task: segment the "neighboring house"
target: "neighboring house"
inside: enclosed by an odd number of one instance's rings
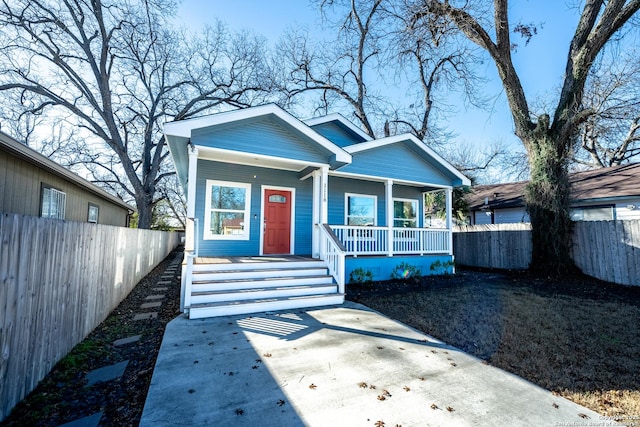
[[[442,229],[424,228],[422,197],[427,191],[444,190],[447,195],[447,210],[450,214],[452,187],[470,184],[469,180],[419,140],[408,134],[374,140],[338,114],[301,122],[274,104],[166,123],[164,130],[180,182],[187,196],[186,259],[183,275],[182,307],[192,318],[343,303],[344,287],[352,272],[371,273],[374,279],[387,279],[403,262],[429,275],[432,265],[450,269],[453,258],[450,219]]]
[[[4,133],[0,132],[0,213],[13,213],[72,221],[87,222],[119,226],[128,226],[132,208],[121,200],[73,173]]]
[[[580,221],[613,220],[640,219],[640,163],[636,163],[569,174],[570,183],[571,215],[573,220]],[[529,217],[525,209],[523,194],[527,181],[511,183],[492,185],[483,185],[474,187],[472,193],[467,196],[469,207],[471,224],[491,224],[529,222]]]

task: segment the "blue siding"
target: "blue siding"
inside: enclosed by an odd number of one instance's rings
[[[329,224],[338,225],[345,225],[345,193],[353,193],[377,196],[377,226],[386,226],[386,214],[385,187],[384,183],[330,176],[329,183],[328,218]],[[422,191],[421,188],[399,185],[393,185],[393,198],[415,199],[418,200],[419,212],[418,211],[419,226],[422,226],[423,220]]]
[[[423,276],[442,273],[431,270],[431,265],[436,262],[445,263],[452,260],[452,256],[448,255],[425,255],[423,256],[395,256],[391,257],[385,256],[371,256],[349,257],[345,257],[345,281],[347,284],[347,294],[349,288],[348,284],[351,272],[358,268],[362,268],[371,272],[373,276],[373,281],[389,280],[394,269],[403,262],[420,269]],[[449,266],[448,273],[452,273],[453,269]]]
[[[200,233],[196,238],[200,240],[200,256],[254,256],[260,253],[260,238],[261,186],[266,185],[288,187],[295,188],[295,244],[294,253],[298,255],[311,255],[312,223],[312,179],[300,181],[298,173],[250,166],[234,165],[204,160],[199,160],[196,188],[196,216],[200,222]],[[251,184],[250,217],[250,240],[203,240],[203,233],[205,202],[206,184],[207,179],[219,180]]]
[[[342,172],[380,176],[387,178],[413,181],[448,186],[452,184],[451,178],[448,177],[430,162],[404,143],[396,143],[389,145],[352,154],[353,158],[352,163],[339,169]]]
[[[191,139],[194,144],[242,152],[320,163],[329,163],[330,153],[326,152],[313,141],[302,134],[295,134],[290,130],[280,124],[276,120],[265,117],[261,117],[257,119],[241,121],[212,127],[194,130]]]
[[[351,145],[365,141],[362,137],[339,125],[339,122],[327,122],[311,126],[311,128],[335,144],[342,148]]]

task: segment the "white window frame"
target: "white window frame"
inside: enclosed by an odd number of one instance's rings
[[[203,235],[203,240],[249,240],[250,236],[250,217],[251,195],[251,184],[247,183],[213,180],[206,180],[206,187]],[[245,189],[245,203],[244,210],[229,210],[213,209],[211,206],[211,194],[213,186],[219,186],[241,188]],[[213,210],[224,212],[242,212],[244,215],[244,225],[242,234],[219,235],[211,233],[211,214]]]
[[[87,220],[89,223],[98,223],[99,215],[99,206],[93,203],[89,203],[88,205],[88,209]]]
[[[41,194],[41,217],[44,218],[64,220],[66,211],[66,193],[56,189],[43,183]],[[45,203],[45,193],[49,191],[49,195],[47,203]],[[55,216],[53,213],[52,214],[54,202],[57,208]]]
[[[377,196],[375,195],[364,194],[352,193],[345,193],[344,216],[344,224],[349,226],[349,197],[356,197],[373,199],[374,204],[373,215],[373,226],[377,226]]]
[[[393,216],[393,222],[392,226],[395,228],[420,228],[420,202],[418,199],[398,198],[393,198],[392,201],[394,218]],[[415,218],[415,227],[396,227],[395,225],[396,221],[407,221],[411,218],[399,218],[395,217],[395,202],[411,202],[416,204],[416,210],[414,220]]]

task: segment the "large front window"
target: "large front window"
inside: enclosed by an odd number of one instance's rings
[[[394,227],[405,228],[413,228],[418,227],[418,223],[417,219],[418,215],[418,200],[408,199],[393,199],[394,213]]]
[[[251,184],[238,183],[219,181],[207,180],[206,191],[206,200],[204,224],[204,239],[230,239],[245,240],[249,239],[250,197]]]
[[[357,194],[345,194],[346,202],[346,217],[345,221],[346,225],[365,226],[372,226],[376,225],[376,210],[377,200],[376,196],[363,195]]]

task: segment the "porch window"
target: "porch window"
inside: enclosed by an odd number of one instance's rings
[[[408,199],[393,199],[394,213],[394,227],[405,228],[414,228],[418,227],[417,214],[418,216],[418,200]]]
[[[345,222],[346,225],[364,226],[375,226],[377,222],[376,214],[377,198],[376,196],[346,193],[345,196],[345,211],[346,215]]]
[[[204,223],[204,239],[215,239],[248,240],[249,236],[250,201],[250,192],[251,188],[250,184],[219,181],[207,180],[206,185],[206,201]]]
[[[43,184],[41,198],[41,218],[47,218],[58,219],[65,220],[66,194],[63,192],[49,186]]]

